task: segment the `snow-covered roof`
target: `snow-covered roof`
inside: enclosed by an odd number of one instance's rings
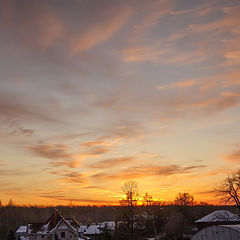
[[[104,222],[101,222],[97,224],[92,224],[87,226],[85,225],[80,226],[78,230],[80,231],[78,232],[84,232],[84,234],[88,235],[99,234],[101,233],[101,229],[102,229],[107,226],[108,229],[110,230],[114,230],[115,228],[115,222],[113,221],[108,221]]]
[[[27,231],[27,226],[21,226],[17,229],[16,233],[26,233]]]
[[[217,210],[213,212],[194,222],[196,222],[196,223],[213,222],[218,222],[235,221],[240,221],[240,219],[237,215],[230,212],[226,210]]]
[[[99,225],[100,228],[103,228],[107,226],[108,229],[110,230],[114,230],[115,228],[115,222],[113,221],[108,221],[104,222],[100,222]]]
[[[100,234],[101,232],[99,228],[99,225],[97,225],[93,224],[95,225],[84,226],[86,225],[80,226],[79,231],[80,232],[84,232],[84,234],[89,235]]]

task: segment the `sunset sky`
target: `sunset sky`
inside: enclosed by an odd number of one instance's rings
[[[129,179],[138,182],[139,192],[152,194],[155,199],[164,200],[173,200],[178,192],[188,192],[194,195],[196,201],[216,202],[216,198],[212,191],[215,186],[240,166],[240,0],[57,0],[0,0],[0,7],[0,199],[5,205],[11,197],[16,204],[67,204],[71,201],[75,204],[117,204],[122,194],[121,186]]]

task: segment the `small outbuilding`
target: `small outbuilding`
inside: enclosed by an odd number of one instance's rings
[[[239,216],[230,212],[226,210],[218,210],[211,213],[196,221],[194,222],[197,224],[198,230],[200,230],[206,227],[212,226],[215,225],[231,225],[240,224],[240,220]]]
[[[208,239],[215,240],[239,240],[240,238],[240,224],[236,225],[225,225],[211,226],[204,228],[198,232],[193,236],[191,240],[210,240]]]

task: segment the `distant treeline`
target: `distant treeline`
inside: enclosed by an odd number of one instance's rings
[[[98,222],[107,221],[113,221],[118,220],[122,210],[122,206],[58,206],[54,207],[32,206],[15,206],[11,204],[7,206],[0,206],[0,240],[6,240],[8,234],[10,230],[16,231],[20,225],[25,225],[29,223],[38,222],[45,222],[52,213],[56,207],[64,217],[71,217],[77,220],[80,224],[84,225]],[[225,209],[234,212],[236,211],[235,207],[231,206],[198,205],[188,206],[189,210],[188,213],[189,222],[193,224],[195,220],[200,218],[206,215],[215,210],[221,209]],[[149,211],[149,207],[154,208],[166,219],[171,219],[171,217],[179,211],[179,206],[173,205],[156,205],[158,206],[147,206]],[[138,211],[142,212],[146,211],[146,206],[137,206]]]

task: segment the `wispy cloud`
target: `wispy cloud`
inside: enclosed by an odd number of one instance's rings
[[[163,90],[171,88],[180,88],[191,87],[199,84],[199,81],[192,79],[188,79],[190,80],[186,80],[178,82],[173,83],[168,85],[159,86],[155,87],[160,90]]]
[[[236,163],[240,162],[240,149],[236,149],[234,150],[230,153],[228,154],[223,156],[224,159],[230,162]]]
[[[70,203],[68,202],[72,201],[70,202],[75,202],[83,204],[116,204],[118,203],[118,201],[106,200],[99,199],[95,198],[94,199],[86,198],[78,198],[72,197],[72,198],[67,196],[63,194],[56,194],[42,193],[44,194],[40,194],[39,197],[53,199],[51,200],[56,200],[66,202]]]
[[[99,18],[99,21],[95,22],[92,26],[90,25],[87,30],[79,34],[74,34],[70,37],[69,41],[70,55],[73,56],[89,49],[97,45],[106,41],[114,35],[126,22],[130,16],[131,12],[132,12],[131,8],[130,8],[126,6],[120,7],[122,8],[109,9],[109,11],[103,13],[101,20]]]
[[[100,173],[98,173],[92,176],[92,178],[97,180],[118,179],[130,179],[134,178],[135,179],[139,178],[148,177],[169,176],[178,174],[182,174],[191,173],[200,168],[202,168],[206,167],[205,165],[191,166],[182,167],[178,165],[165,165],[161,166],[153,165],[150,165],[146,166],[136,166],[124,169],[119,171],[114,174],[104,173],[106,172]]]
[[[94,168],[98,168],[100,169],[105,168],[109,168],[122,166],[126,164],[130,164],[135,162],[137,160],[133,157],[118,157],[114,158],[102,160],[99,161],[90,165],[89,166],[89,167]]]
[[[225,14],[225,16],[224,17],[219,19],[220,20],[213,21],[206,24],[197,24],[189,25],[189,30],[201,32],[211,32],[215,34],[220,34],[224,32],[234,32],[235,29],[238,29],[240,19],[238,14],[239,8],[239,6],[236,6],[232,7],[228,7],[222,8],[222,10]]]
[[[33,153],[37,155],[45,158],[50,159],[50,165],[56,167],[67,166],[71,168],[75,168],[79,166],[86,158],[96,157],[103,154],[107,153],[110,149],[106,147],[94,147],[90,149],[80,152],[79,151],[75,153],[71,152],[68,145],[58,144],[36,144],[38,145],[34,145],[28,146],[28,149]]]
[[[64,169],[66,170],[62,171],[51,171],[50,173],[58,176],[60,180],[69,183],[73,183],[78,184],[85,185],[89,182],[85,174],[80,173],[76,171],[72,171]]]

